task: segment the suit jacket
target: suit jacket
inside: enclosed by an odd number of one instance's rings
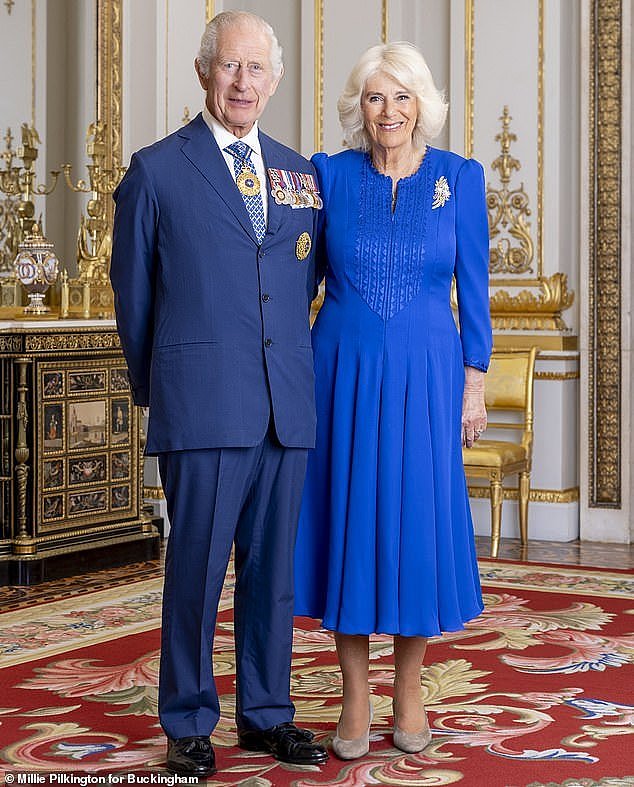
[[[150,407],[146,453],[189,449],[254,446],[264,438],[272,411],[278,439],[287,447],[313,447],[315,432],[314,379],[308,315],[315,282],[314,249],[305,260],[298,260],[295,243],[304,231],[315,238],[318,212],[311,208],[295,209],[268,199],[267,234],[259,247],[243,200],[212,134],[200,114],[184,128],[133,155],[130,166],[115,194],[116,205],[111,272],[117,321],[135,404]],[[314,174],[312,163],[259,131],[265,166]]]

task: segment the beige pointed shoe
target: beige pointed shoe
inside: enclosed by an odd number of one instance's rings
[[[351,739],[344,739],[339,736],[339,725],[337,725],[336,733],[332,740],[332,749],[336,756],[343,760],[348,760],[357,759],[366,755],[369,751],[369,739],[370,729],[373,718],[373,706],[370,700],[369,705],[369,721],[367,731],[357,738]]]
[[[393,744],[399,749],[407,753],[417,753],[425,749],[427,745],[431,742],[432,736],[428,721],[426,711],[425,714],[425,726],[419,733],[408,733],[400,729],[395,722],[393,730]]]

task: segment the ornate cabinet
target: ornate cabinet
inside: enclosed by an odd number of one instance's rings
[[[139,409],[133,405],[124,361],[114,321],[0,321],[0,584],[32,584],[48,578],[158,556],[159,532],[143,512],[142,485],[142,447]]]

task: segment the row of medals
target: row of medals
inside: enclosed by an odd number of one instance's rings
[[[272,190],[271,193],[277,205],[287,205],[293,208],[312,208],[321,209],[324,203],[318,193],[310,191],[304,188],[298,191],[293,191],[279,187]],[[244,168],[238,176],[236,182],[241,193],[246,196],[256,196],[260,191],[260,181],[256,174]]]

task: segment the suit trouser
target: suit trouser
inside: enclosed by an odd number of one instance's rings
[[[233,541],[235,544],[236,584],[234,594],[236,663],[236,721],[239,729],[264,729],[293,719],[294,707],[290,698],[290,672],[293,614],[293,552],[308,450],[282,447],[273,434],[268,434],[260,445],[250,448],[229,448],[172,452],[159,455],[159,465],[171,526],[166,556],[159,689],[159,715],[162,727],[170,738],[210,734],[219,720],[219,700],[213,676],[212,651],[217,609]]]

